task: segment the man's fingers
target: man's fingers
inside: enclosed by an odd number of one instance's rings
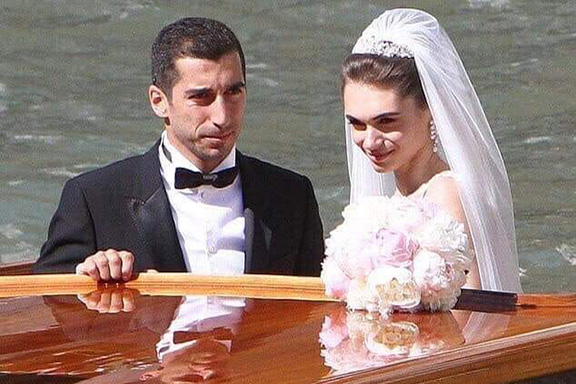
[[[111,299],[109,308],[108,313],[118,313],[122,311],[123,309],[123,294],[122,290],[116,290],[111,293]]]
[[[89,275],[93,280],[100,281],[127,281],[131,279],[134,265],[134,255],[128,251],[118,251],[113,249],[109,249],[105,251],[100,251],[86,258],[84,262],[76,265],[76,274]]]
[[[123,293],[122,297],[123,305],[123,311],[126,312],[132,312],[135,308],[135,298],[132,290],[124,290]]]
[[[105,253],[103,252],[99,252],[94,255],[93,259],[98,269],[99,274],[102,281],[106,281],[110,280],[111,276],[110,277],[109,263],[108,259]]]
[[[88,297],[93,293],[88,293],[90,294],[78,294],[77,296],[78,300],[82,302],[87,308],[88,306]]]
[[[106,258],[108,262],[108,268],[110,275],[111,280],[121,280],[122,276],[122,267],[123,261],[120,256],[120,252],[110,249],[105,252]]]
[[[134,261],[134,257],[132,253],[126,251],[122,251],[118,253],[121,260],[121,276],[122,280],[126,281],[130,280],[132,276]]]
[[[135,310],[136,304],[137,291],[131,289],[119,288],[96,290],[88,294],[83,294],[77,295],[78,299],[90,310],[97,311],[102,314],[113,314],[121,312],[131,312]]]
[[[102,293],[97,291],[91,293],[87,299],[86,305],[88,309],[95,310],[97,310],[99,304],[100,304]]]
[[[91,310],[96,310],[99,303],[100,302],[101,292],[97,291],[95,291],[88,294],[81,294],[77,296],[79,300],[85,304],[86,308],[90,309]]]
[[[108,313],[110,309],[111,299],[111,292],[107,291],[103,291],[101,295],[100,299],[96,307],[96,310],[101,313]]]
[[[89,257],[82,263],[77,265],[76,268],[76,274],[85,275],[86,275],[92,278],[93,280],[98,281],[101,279],[98,268],[97,267],[94,261],[91,257]]]

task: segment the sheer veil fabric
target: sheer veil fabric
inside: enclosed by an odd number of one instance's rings
[[[516,292],[521,292],[510,186],[503,160],[482,107],[461,60],[448,36],[434,17],[425,12],[413,9],[397,9],[384,12],[366,28],[354,47],[352,53],[381,53],[377,50],[390,42],[413,55],[424,91],[439,137],[439,152],[455,175],[474,245],[483,289]],[[381,174],[374,170],[369,160],[353,142],[351,126],[346,123],[346,141],[352,203],[365,196],[394,194],[396,187],[393,173]]]

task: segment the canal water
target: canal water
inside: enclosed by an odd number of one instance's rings
[[[575,128],[576,46],[576,1],[556,0],[287,1],[254,1],[50,0],[3,0],[0,6],[0,263],[35,259],[46,236],[49,220],[57,205],[63,183],[71,177],[119,159],[145,151],[157,140],[163,126],[148,107],[146,92],[149,81],[149,47],[160,27],[183,16],[204,16],[222,20],[236,32],[245,49],[248,75],[248,102],[245,127],[238,147],[243,151],[308,175],[314,183],[327,235],[341,220],[340,213],[349,199],[338,69],[365,25],[386,9],[407,5],[434,13],[454,41],[484,106],[507,165],[512,184],[523,286],[526,292],[576,291],[576,132]]]

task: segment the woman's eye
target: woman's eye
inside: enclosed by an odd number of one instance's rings
[[[390,124],[394,122],[395,120],[396,119],[384,118],[379,120],[378,119],[377,124],[378,126],[382,126]]]
[[[359,122],[352,121],[348,121],[348,122],[352,127],[353,129],[358,131],[363,130],[366,128],[365,124],[363,124]]]

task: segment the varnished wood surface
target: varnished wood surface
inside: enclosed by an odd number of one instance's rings
[[[483,311],[470,310],[474,301],[461,303],[460,308],[449,313],[394,314],[388,319],[367,318],[360,313],[348,314],[341,303],[283,300],[246,299],[244,307],[237,307],[230,315],[188,323],[182,320],[190,309],[182,296],[149,296],[127,288],[109,289],[82,296],[80,301],[76,295],[0,298],[0,371],[6,384],[28,376],[46,382],[71,382],[98,383],[140,383],[142,378],[150,378],[149,382],[163,382],[156,374],[163,375],[165,380],[177,383],[176,378],[192,380],[192,372],[209,377],[207,383],[375,383],[379,382],[402,383],[502,383],[576,368],[576,310],[574,295],[548,297],[535,295],[519,296],[518,303],[523,304],[509,309],[483,307]],[[407,327],[414,333],[402,333],[404,351],[386,355],[370,353],[365,346],[371,332],[390,337]],[[319,339],[328,340],[343,332],[349,336],[331,349],[320,344]],[[159,344],[168,337],[173,346],[184,348],[163,354],[160,362]],[[114,310],[114,302],[130,312],[106,313]],[[221,303],[229,299],[213,298],[210,303]],[[344,366],[346,373],[335,370]]]
[[[188,273],[142,273],[129,282],[100,284],[100,288],[120,285],[124,287],[136,289],[141,293],[158,296],[193,295],[209,295],[235,297],[275,299],[291,299],[317,301],[338,301],[325,295],[325,290],[322,280],[316,277],[277,276],[269,275],[205,276],[192,275]],[[86,276],[67,274],[49,274],[47,275],[36,275],[0,276],[0,297],[5,297],[72,294],[85,294],[99,288],[99,284]],[[496,307],[504,309],[521,305],[528,307],[535,304],[530,301],[535,298],[526,298],[519,304],[517,294],[464,289],[459,300],[476,310],[486,305],[491,308]],[[555,296],[550,299],[537,297],[538,306],[549,305],[557,305]],[[560,302],[566,301],[562,297]]]
[[[26,275],[32,273],[33,262],[19,262],[17,263],[12,263],[4,264],[0,265],[0,276],[7,275]]]
[[[291,299],[321,301],[337,301],[326,296],[324,292],[324,286],[320,278],[270,275],[204,276],[192,275],[188,273],[142,273],[134,279],[122,284],[128,288],[137,289],[144,294],[171,296],[178,295],[215,295],[233,297],[242,297],[276,299]],[[0,297],[71,294],[83,294],[88,293],[98,288],[98,284],[88,276],[68,274],[54,274],[50,275],[0,276]]]
[[[285,276],[249,275],[230,277],[209,276],[199,277],[184,273],[162,273],[152,274],[144,273],[125,284],[129,288],[138,289],[141,293],[160,296],[164,295],[168,296],[194,294],[221,295],[258,298],[277,298],[322,301],[336,301],[325,296],[323,284],[320,279]],[[84,276],[68,275],[31,275],[33,263],[28,262],[0,265],[0,297],[86,293],[98,288],[96,283]],[[526,307],[535,306],[576,306],[576,294],[552,295],[522,295],[520,299],[506,294],[486,297],[486,292],[463,289],[462,297],[468,304],[474,307],[482,306],[486,301],[493,305],[499,304],[503,307],[520,305]]]

